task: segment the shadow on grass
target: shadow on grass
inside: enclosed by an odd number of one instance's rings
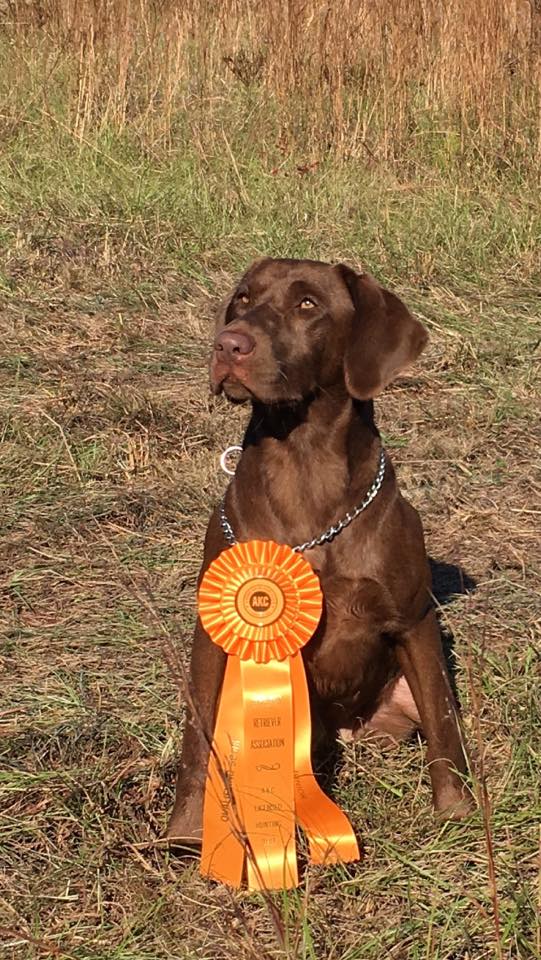
[[[447,607],[457,598],[474,593],[477,587],[477,582],[459,565],[442,562],[429,557],[429,562],[432,578],[434,597],[439,608]],[[451,628],[442,616],[440,608],[438,615],[442,644],[453,691],[458,703],[459,701],[456,679],[456,660],[454,654],[454,638]]]
[[[460,566],[439,561],[429,557],[429,563],[432,577],[434,597],[440,606],[445,606],[461,595],[467,595],[475,592],[477,585],[476,581]]]

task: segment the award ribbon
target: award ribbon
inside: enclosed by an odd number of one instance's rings
[[[355,860],[361,855],[348,818],[322,791],[314,776],[311,763],[311,725],[307,682],[300,650],[316,630],[323,608],[320,584],[310,564],[290,547],[269,541],[248,541],[225,550],[209,567],[201,582],[198,596],[200,620],[212,640],[228,654],[209,762],[205,792],[201,873],[239,888],[247,864],[248,889],[277,889],[298,886],[295,828],[297,821],[306,833],[311,861],[318,864]]]

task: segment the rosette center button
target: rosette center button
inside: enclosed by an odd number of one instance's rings
[[[280,587],[273,581],[266,577],[258,577],[249,580],[242,584],[235,597],[235,606],[240,617],[248,624],[258,626],[270,625],[280,618],[285,606],[285,597]]]

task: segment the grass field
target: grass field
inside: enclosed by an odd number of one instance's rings
[[[227,960],[231,957],[307,960],[465,960],[541,957],[540,641],[541,607],[540,491],[541,210],[535,136],[515,137],[508,155],[477,127],[466,150],[449,150],[466,135],[462,120],[439,139],[423,106],[424,140],[402,142],[400,154],[324,149],[283,135],[274,107],[231,74],[224,103],[189,102],[172,119],[166,138],[150,140],[126,122],[84,112],[75,124],[61,86],[47,85],[42,61],[8,35],[2,38],[0,181],[0,364],[2,419],[2,697],[0,703],[0,955],[15,960],[58,956],[83,960]],[[186,663],[195,609],[194,587],[208,512],[225,485],[217,460],[223,446],[239,441],[247,411],[208,397],[206,361],[214,305],[253,256],[264,254],[358,261],[399,293],[430,330],[430,346],[418,365],[379,399],[379,421],[405,492],[422,513],[446,627],[454,633],[458,683],[480,808],[464,823],[442,826],[433,819],[421,741],[385,753],[366,745],[347,746],[334,793],[363,836],[365,860],[346,869],[309,870],[298,892],[268,897],[232,892],[199,879],[197,866],[171,857],[159,842],[172,803],[175,762],[182,736],[182,699],[170,661]]]

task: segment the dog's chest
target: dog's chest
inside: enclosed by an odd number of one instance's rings
[[[306,649],[305,658],[314,686],[322,697],[349,697],[357,694],[363,686],[377,684],[377,677],[386,671],[391,654],[391,646],[387,636],[392,630],[397,619],[389,594],[376,580],[366,577],[326,576],[319,574],[324,598],[323,612],[319,627]]]

